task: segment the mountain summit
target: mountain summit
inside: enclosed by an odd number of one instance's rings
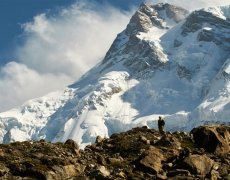
[[[20,107],[0,114],[0,141],[4,143],[29,139],[39,139],[44,138],[52,142],[74,139],[83,147],[93,142],[98,135],[107,137],[113,133],[124,131],[137,126],[147,126],[155,129],[159,115],[164,117],[167,130],[190,130],[196,126],[207,123],[229,123],[230,105],[230,6],[207,8],[190,13],[182,8],[167,4],[160,4],[152,5],[142,4],[132,17],[126,29],[118,35],[102,62],[87,73],[78,81],[64,90],[52,93],[43,97],[29,101]]]

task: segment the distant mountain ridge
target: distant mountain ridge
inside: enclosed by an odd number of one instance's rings
[[[118,35],[102,62],[88,72],[78,81],[63,91],[53,93],[38,99],[32,100],[17,108],[0,114],[0,141],[5,143],[30,139],[39,139],[44,138],[50,141],[65,141],[70,138],[76,140],[82,147],[95,141],[96,136],[108,136],[114,133],[128,130],[133,127],[146,125],[152,128],[156,127],[158,115],[163,116],[166,121],[166,130],[190,130],[196,126],[207,123],[229,123],[230,107],[230,84],[229,80],[230,72],[230,6],[201,9],[190,13],[185,9],[168,4],[160,4],[153,5],[142,4],[132,17],[126,29]]]

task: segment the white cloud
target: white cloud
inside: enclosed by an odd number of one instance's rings
[[[124,29],[128,22],[131,14],[127,14],[118,10],[108,6],[99,8],[92,4],[86,3],[75,4],[70,7],[61,10],[58,14],[51,16],[45,14],[41,14],[35,17],[33,21],[25,24],[23,26],[25,32],[23,45],[17,48],[16,52],[17,58],[17,62],[11,62],[0,69],[0,112],[21,104],[26,100],[43,95],[51,91],[63,88],[79,78],[84,73],[101,60],[110,46],[116,35]]]
[[[105,53],[118,33],[123,29],[124,29],[129,19],[129,16],[111,7],[101,7],[101,9],[96,11],[92,4],[82,4],[76,4],[66,9],[62,10],[58,16],[47,18],[45,14],[42,14],[34,18],[34,21],[23,26],[28,36],[24,46],[18,49],[18,54],[19,60],[30,68],[32,68],[42,73],[59,73],[61,72],[67,74],[76,79],[96,63],[102,59]]]
[[[149,2],[160,3],[160,2],[173,4],[179,6],[183,7],[188,10],[190,11],[203,8],[206,7],[222,6],[226,5],[230,5],[230,0],[192,0],[194,1],[188,0],[157,0],[146,0]]]
[[[72,79],[64,74],[55,74],[57,75],[51,74],[40,74],[34,70],[30,69],[25,65],[14,62],[9,62],[4,68],[0,69],[1,78],[0,81],[0,87],[1,91],[0,96],[1,103],[0,104],[0,110],[5,110],[11,107],[17,106],[22,103],[29,98],[33,97],[38,97],[50,91],[53,91],[67,84],[64,84]]]

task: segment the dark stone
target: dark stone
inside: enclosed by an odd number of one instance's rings
[[[70,148],[79,150],[79,146],[74,140],[70,139],[68,139],[64,144],[65,146]]]
[[[182,45],[182,42],[177,40],[174,40],[174,47],[178,47]]]
[[[174,169],[176,170],[172,170],[167,173],[168,178],[169,177],[173,177],[179,175],[183,175],[187,176],[191,174],[190,173],[188,170],[182,169]]]
[[[162,138],[154,144],[157,146],[171,146],[172,144],[172,142],[167,138]]]
[[[230,141],[230,127],[228,126],[221,125],[219,126],[203,126],[196,128],[194,128],[191,132],[193,136],[195,142],[198,146],[199,148],[203,148],[208,152],[220,154],[225,154],[230,152],[230,145],[229,147]]]
[[[100,156],[97,157],[97,162],[102,165],[105,165],[106,163],[106,161],[104,157],[100,155]]]

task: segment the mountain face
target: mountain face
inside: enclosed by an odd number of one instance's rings
[[[203,9],[190,13],[182,8],[167,4],[148,5],[142,4],[131,19],[125,30],[118,35],[102,62],[87,73],[78,81],[63,91],[52,93],[44,97],[32,100],[17,108],[0,114],[0,141],[4,143],[29,139],[39,139],[44,138],[52,142],[65,141],[70,138],[76,140],[82,147],[95,141],[96,136],[108,136],[113,133],[127,130],[133,127],[146,125],[151,128],[156,128],[158,116],[163,116],[166,122],[166,130],[190,130],[196,126],[207,123],[229,123],[230,107],[230,6],[209,8]]]

